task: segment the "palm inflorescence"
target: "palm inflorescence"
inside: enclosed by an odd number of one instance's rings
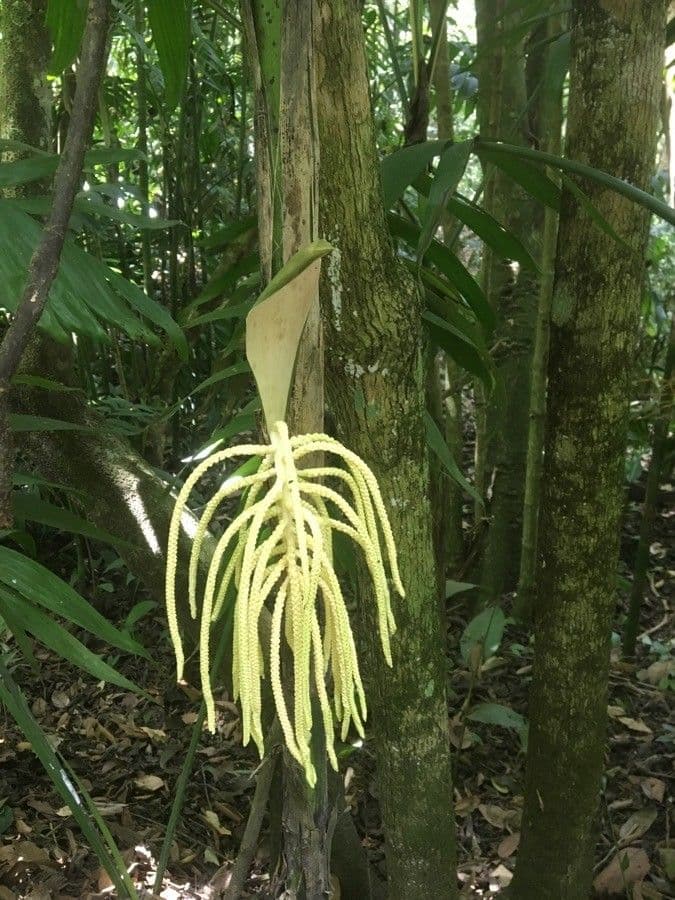
[[[271,634],[269,642],[269,673],[275,705],[288,750],[304,769],[309,784],[317,779],[310,752],[313,692],[321,710],[329,760],[337,770],[334,742],[334,717],[340,722],[343,741],[352,722],[362,736],[367,708],[349,616],[333,562],[332,533],[341,532],[361,548],[373,584],[382,648],[386,661],[391,665],[390,636],[395,630],[384,560],[386,555],[393,584],[400,595],[404,596],[390,524],[375,476],[360,457],[324,433],[289,437],[287,424],[281,420],[270,427],[270,443],[232,447],[209,456],[190,474],[177,498],[170,529],[167,557],[166,592],[169,623],[177,661],[178,679],[182,678],[185,659],[176,613],[177,548],[182,516],[195,485],[211,468],[238,456],[261,457],[256,473],[227,478],[205,506],[193,541],[189,570],[189,606],[194,619],[198,610],[198,566],[203,540],[220,505],[237,492],[245,491],[242,508],[217,541],[201,596],[200,641],[200,672],[209,728],[215,730],[215,706],[210,674],[210,634],[222,611],[231,584],[236,588],[233,645],[233,679],[235,698],[241,702],[244,745],[252,738],[264,754],[261,691],[265,657],[258,624],[268,601],[271,607]],[[282,634],[291,650],[293,677],[285,695],[281,676]],[[334,465],[313,465],[313,461],[334,458]],[[326,675],[332,684],[332,704],[326,686]]]

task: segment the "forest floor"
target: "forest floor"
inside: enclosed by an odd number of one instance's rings
[[[163,631],[161,609],[140,621],[135,635],[154,651],[152,662],[120,658],[118,668],[148,691],[150,700],[80,676],[52,654],[38,650],[39,678],[21,663],[15,672],[38,721],[89,791],[124,856],[143,898],[218,898],[236,854],[249,809],[256,758],[242,746],[237,707],[224,696],[218,701],[219,723],[216,735],[202,735],[182,814],[169,855],[168,870],[158,896],[151,892],[168,817],[200,702],[196,689],[173,687],[173,657],[167,641],[155,639]],[[615,640],[612,657],[606,775],[601,805],[601,831],[596,870],[596,892],[602,896],[625,896],[640,900],[674,896],[675,842],[673,819],[675,724],[672,717],[675,676],[673,629],[675,518],[672,486],[665,486],[651,554],[650,587],[642,618],[643,629],[636,664],[622,663]],[[459,639],[469,617],[466,600],[456,596],[449,601],[449,659],[452,737],[455,748],[455,791],[462,897],[497,895],[511,880],[518,847],[524,764],[522,741],[517,729],[474,722],[465,717],[478,704],[500,704],[526,717],[532,654],[531,643],[523,629],[508,624],[496,656],[473,678],[460,658]],[[114,896],[109,881],[13,721],[4,713],[0,743],[0,900],[63,900]],[[372,752],[367,740],[348,760],[346,793],[363,845],[376,872],[385,873]],[[251,895],[265,896],[270,882],[269,845],[264,833],[247,887]],[[629,579],[639,524],[640,503],[630,503],[622,539],[622,573]],[[617,618],[621,618],[626,591],[622,591]]]

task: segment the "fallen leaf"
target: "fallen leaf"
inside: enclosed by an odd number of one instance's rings
[[[0,900],[16,900],[16,895],[8,888],[4,886],[0,885]]]
[[[665,782],[658,778],[654,777],[648,777],[640,781],[640,785],[643,792],[647,798],[652,799],[659,803],[663,802],[666,787]]]
[[[497,849],[498,856],[502,859],[506,859],[512,856],[519,844],[520,840],[520,832],[516,832],[509,835],[501,841]]]
[[[663,895],[650,883],[644,881],[636,883],[633,887],[633,900],[663,900]]]
[[[0,847],[0,862],[3,862],[12,867],[20,863],[38,865],[49,865],[50,862],[48,852],[43,848],[39,847],[31,841],[21,841]]]
[[[623,895],[626,887],[642,880],[650,869],[650,863],[645,851],[639,848],[627,848],[618,852],[611,861],[598,875],[593,882],[593,886],[597,894],[607,896]]]
[[[661,847],[658,850],[660,862],[669,881],[675,881],[675,848]]]
[[[503,887],[507,886],[511,881],[513,877],[513,873],[508,868],[502,864],[501,864],[490,872],[491,879],[496,880],[499,885]]]
[[[153,792],[158,790],[164,786],[165,782],[159,777],[155,775],[142,775],[135,779],[134,783],[139,788]]]
[[[617,718],[625,715],[625,710],[623,707],[615,705],[608,705],[607,709],[607,713],[609,717]]]
[[[219,860],[214,850],[208,847],[204,851],[204,860],[215,865],[219,865]]]
[[[668,677],[671,673],[675,674],[675,659],[671,659],[658,660],[652,663],[648,668],[637,672],[638,679],[649,682],[650,684],[657,685],[664,679]]]
[[[652,730],[641,720],[637,720],[631,717],[621,716],[618,720],[628,728],[633,731],[648,734],[652,734]]]
[[[203,812],[204,818],[208,825],[217,833],[221,835],[230,835],[231,831],[226,827],[222,825],[216,812],[212,810],[204,809]]]
[[[197,721],[198,717],[198,712],[190,711],[185,713],[180,717],[185,725],[193,725]]]
[[[504,829],[508,827],[518,827],[521,814],[519,810],[507,809],[502,808],[495,805],[481,804],[478,808],[484,819],[495,828]]]
[[[51,697],[51,701],[54,707],[58,709],[63,709],[70,705],[71,700],[67,693],[60,691],[55,691]]]
[[[645,808],[634,812],[621,827],[619,831],[619,838],[622,843],[629,843],[634,841],[641,837],[646,833],[657,818],[658,813],[655,808]]]

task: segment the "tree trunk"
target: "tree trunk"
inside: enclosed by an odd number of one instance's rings
[[[431,499],[434,518],[434,537],[439,580],[444,600],[446,572],[454,576],[460,567],[463,556],[462,506],[463,500],[461,488],[449,479],[437,460],[431,460]],[[462,375],[460,367],[439,350],[433,360],[428,387],[429,409],[445,436],[448,446],[457,465],[461,468],[463,443],[461,398],[462,386]],[[439,28],[438,55],[432,81],[436,106],[437,138],[445,140],[454,140],[454,130],[446,16],[441,19],[445,11],[445,0],[430,0],[430,12],[433,29]],[[450,216],[444,215],[442,228],[443,240],[447,242],[455,228]]]
[[[518,576],[522,525],[523,495],[527,454],[530,374],[537,303],[538,281],[536,274],[523,268],[515,269],[508,261],[485,249],[482,277],[483,288],[497,318],[493,356],[496,369],[496,385],[491,397],[484,398],[482,386],[476,387],[481,399],[477,406],[476,483],[482,496],[488,496],[490,519],[480,579],[482,599],[487,603],[498,601],[502,593],[515,588]],[[479,70],[478,118],[481,135],[527,146],[532,142],[531,117],[525,71],[525,35],[518,41],[512,32],[528,14],[529,7],[513,11],[513,5],[504,0],[476,0]],[[484,206],[506,229],[520,239],[536,259],[541,238],[542,211],[538,203],[510,178],[492,165],[486,171]]]
[[[630,373],[635,356],[649,215],[618,195],[590,184],[583,185],[596,207],[633,252],[616,243],[596,225],[570,194],[565,192],[561,214],[552,315],[548,416],[540,536],[539,593],[543,600],[536,612],[535,655],[530,704],[530,738],[521,847],[511,893],[518,900],[586,900],[590,892],[605,735],[610,632],[614,608]],[[665,0],[576,0],[573,6],[573,36],[566,154],[646,188],[653,168],[663,60]]]
[[[544,212],[541,260],[541,279],[531,365],[529,429],[523,504],[522,539],[518,587],[514,611],[519,620],[529,621],[533,611],[535,588],[540,495],[542,482],[548,359],[550,336],[550,317],[554,283],[558,225],[558,212],[548,206]],[[543,55],[545,59],[541,92],[539,126],[537,130],[541,137],[541,150],[560,156],[562,120],[562,79],[553,81],[548,63],[553,57],[553,45],[549,45]],[[548,17],[547,37],[551,40],[563,31],[563,16],[559,14]],[[554,180],[558,179],[558,174],[549,169],[548,176]]]
[[[321,300],[326,333],[326,373],[328,398],[338,437],[372,466],[381,486],[394,531],[407,599],[393,602],[398,631],[392,643],[394,666],[387,669],[379,647],[373,598],[367,577],[359,578],[360,642],[376,745],[380,802],[385,831],[390,900],[456,897],[454,828],[446,698],[446,663],[443,656],[443,634],[436,590],[429,496],[429,471],[423,421],[424,393],[420,293],[394,255],[385,222],[369,100],[360,4],[357,0],[319,0],[318,75],[319,128],[321,141],[320,216],[322,234],[336,249],[323,269]]]
[[[50,51],[50,43],[45,24],[46,0],[2,0],[0,7],[0,33],[2,37],[2,50],[0,54],[0,134],[3,138],[17,140],[38,148],[47,149],[46,143],[49,127],[51,105],[49,88],[45,77]]]

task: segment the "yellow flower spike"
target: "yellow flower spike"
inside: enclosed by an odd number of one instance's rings
[[[190,608],[195,610],[194,618],[196,614],[196,593],[198,569],[201,548],[204,537],[214,516],[222,502],[231,495],[254,485],[258,485],[258,490],[253,494],[254,498],[261,488],[263,483],[273,476],[273,471],[268,469],[245,477],[237,476],[227,479],[211,500],[207,504],[199,521],[191,550],[188,579]]]
[[[177,680],[182,681],[185,659],[178,623],[175,587],[177,568],[177,555],[182,515],[186,510],[190,494],[201,477],[214,466],[236,456],[253,456],[269,453],[269,448],[263,445],[242,445],[216,453],[202,462],[189,476],[177,497],[170,523],[167,550],[167,560],[165,586],[168,626],[176,658]],[[194,618],[197,611],[190,610]],[[199,546],[197,552],[201,551]]]
[[[333,563],[332,536],[338,530],[361,548],[372,581],[384,658],[391,664],[390,636],[395,629],[384,558],[394,587],[403,596],[393,536],[379,488],[372,472],[359,457],[323,433],[290,437],[286,423],[278,421],[269,426],[270,444],[230,448],[200,463],[183,485],[174,511],[167,554],[167,607],[179,674],[185,661],[175,616],[175,575],[180,517],[198,480],[214,466],[236,456],[260,455],[260,468],[253,474],[225,480],[207,503],[198,522],[188,570],[189,600],[195,614],[199,592],[198,571],[200,548],[219,507],[233,494],[245,491],[240,510],[217,541],[202,593],[200,616],[200,673],[209,729],[215,730],[215,703],[210,678],[211,632],[218,622],[230,585],[236,586],[233,628],[233,696],[241,702],[243,742],[253,739],[263,754],[261,680],[265,675],[259,628],[263,608],[269,603],[272,611],[269,669],[273,698],[288,750],[301,765],[310,786],[317,781],[310,748],[313,723],[312,694],[316,697],[331,766],[338,768],[334,744],[335,721],[344,740],[351,725],[363,736],[367,707],[349,615]],[[282,634],[289,646],[292,665],[292,715],[288,707],[281,680]],[[302,461],[312,454],[331,456],[340,463],[302,468]],[[332,677],[331,698],[325,680],[329,672]]]

